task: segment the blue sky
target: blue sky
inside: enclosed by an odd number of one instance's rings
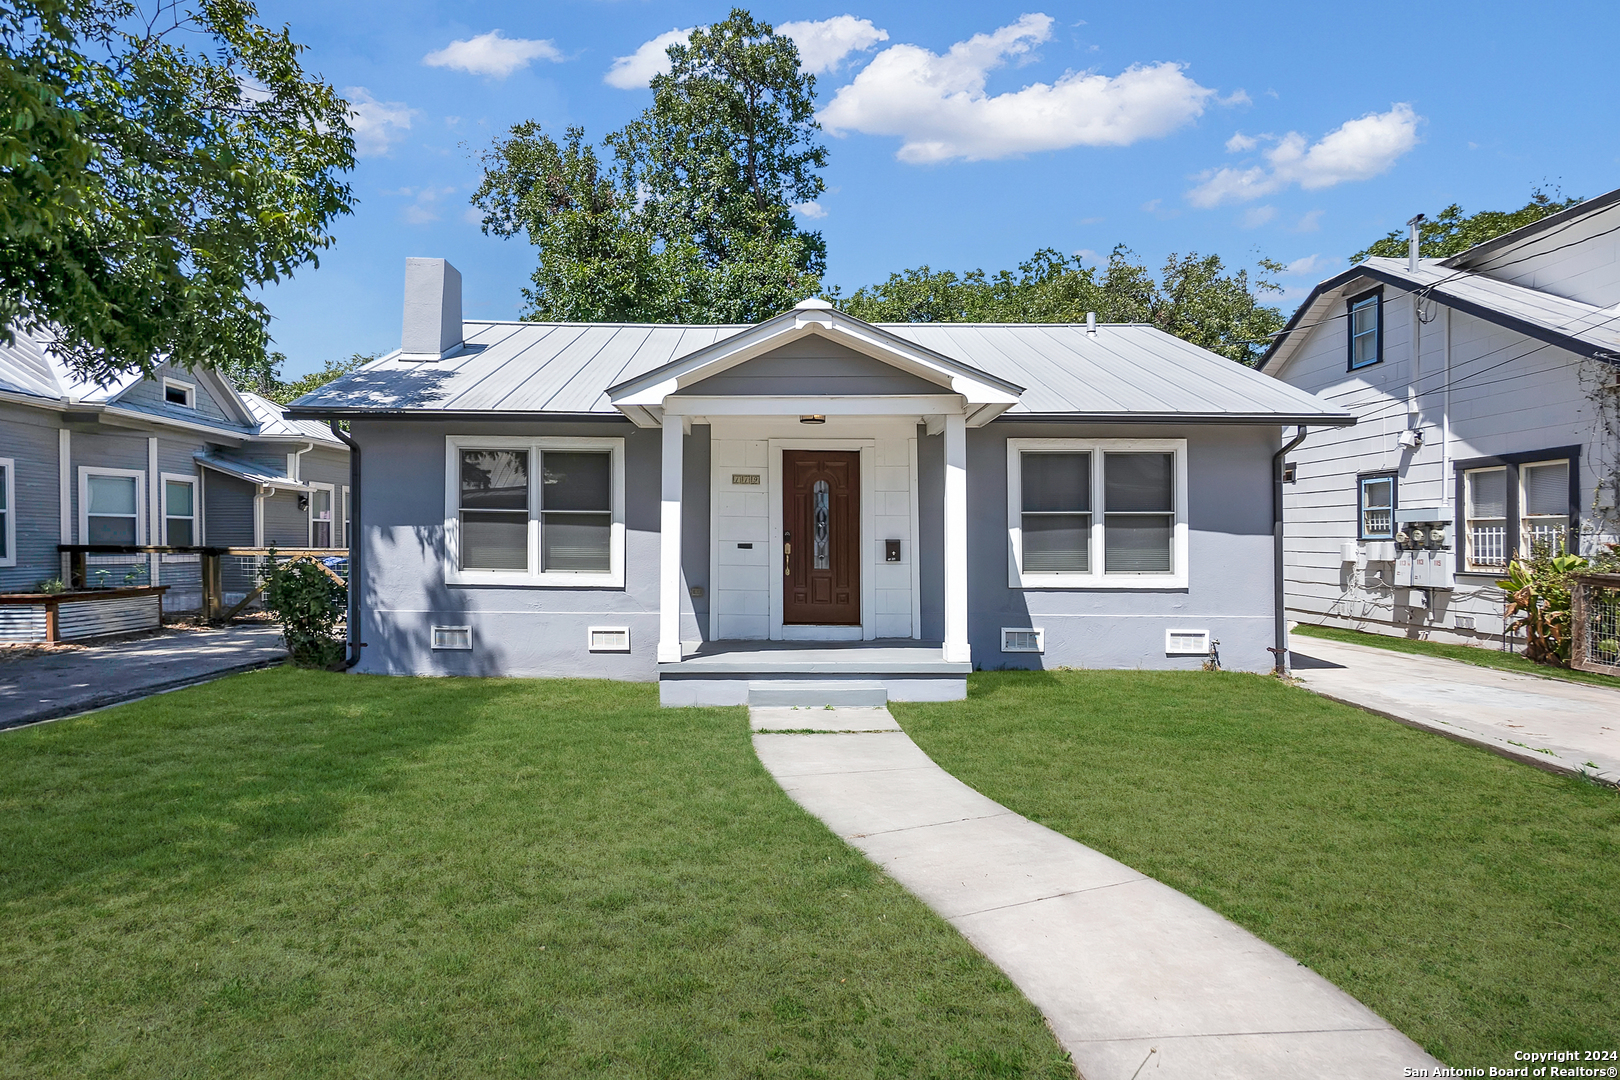
[[[1522,4],[1442,3],[1378,8],[1291,4],[823,3],[818,1],[754,4],[756,17],[794,27],[807,63],[815,63],[830,155],[826,195],[806,211],[828,240],[829,281],[848,292],[908,266],[1009,268],[1043,246],[1104,255],[1123,242],[1156,267],[1169,252],[1213,252],[1240,266],[1266,255],[1291,265],[1284,310],[1376,236],[1456,200],[1469,210],[1517,208],[1543,182],[1586,197],[1620,186],[1620,134],[1608,55],[1620,34],[1620,5],[1550,5],[1531,20]],[[475,155],[512,124],[534,118],[555,132],[577,123],[596,141],[651,102],[643,80],[656,37],[725,17],[729,4],[615,0],[465,3],[262,0],[261,18],[308,46],[305,61],[355,103],[362,156],[351,178],[360,203],[319,266],[266,292],[288,376],[318,368],[325,358],[398,347],[404,258],[446,256],[462,271],[467,317],[516,318],[535,257],[528,242],[483,236],[467,203],[481,176]]]

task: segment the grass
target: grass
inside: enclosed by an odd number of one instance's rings
[[[1620,907],[1614,887],[1620,859],[1620,793],[1586,781],[1553,775],[1350,708],[1269,678],[1231,673],[1171,672],[975,673],[966,703],[896,705],[892,709],[906,730],[939,765],[993,799],[1191,895],[1281,948],[1356,996],[1444,1061],[1457,1067],[1511,1065],[1513,1051],[1536,1047],[1607,1050],[1620,1046]]]
[[[1554,667],[1533,662],[1518,654],[1505,652],[1490,646],[1475,646],[1437,642],[1315,625],[1301,624],[1290,630],[1291,634],[1369,646],[1405,653],[1443,658],[1516,673],[1586,683],[1620,690],[1620,679],[1597,673]]]
[[[787,799],[752,756],[743,710],[659,710],[652,685],[572,681],[389,679],[279,669],[247,674],[93,715],[0,735],[0,1077],[692,1077],[1053,1078],[1074,1073],[1036,1010],[956,933]]]

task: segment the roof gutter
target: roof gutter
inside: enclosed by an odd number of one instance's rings
[[[329,427],[336,437],[348,446],[350,453],[350,545],[348,550],[347,629],[349,653],[344,663],[344,670],[355,668],[361,659],[361,651],[366,645],[361,639],[361,603],[363,583],[362,556],[364,545],[362,521],[361,447],[341,429],[338,421],[332,420]]]
[[[1293,439],[1276,452],[1272,459],[1274,553],[1274,646],[1269,649],[1274,655],[1273,674],[1284,677],[1288,671],[1288,643],[1286,618],[1284,526],[1283,500],[1285,457],[1306,440],[1307,428],[1300,424]]]

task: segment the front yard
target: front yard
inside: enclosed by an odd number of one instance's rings
[[[975,674],[967,703],[893,706],[904,728],[940,766],[993,799],[1193,896],[1291,954],[1364,1002],[1454,1067],[1509,1065],[1516,1049],[1620,1049],[1620,792],[1556,776],[1333,702],[1268,678],[1231,673],[1053,672]]]
[[[0,735],[0,1076],[868,1077],[1073,1077],[1036,1010],[959,936],[789,801],[753,758],[742,710],[658,710],[653,686],[561,681],[386,679],[278,669],[243,675],[89,716]]]

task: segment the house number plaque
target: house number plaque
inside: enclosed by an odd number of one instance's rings
[[[733,485],[756,486],[760,486],[761,482],[761,476],[757,473],[737,473],[731,475],[731,482]]]

